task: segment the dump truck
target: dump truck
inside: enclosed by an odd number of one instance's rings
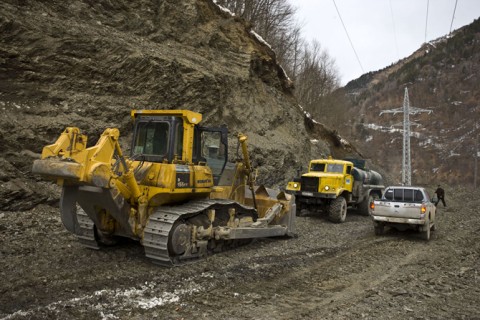
[[[228,129],[224,126],[214,128],[199,126],[203,115],[189,110],[132,110],[133,132],[130,155],[125,156],[119,143],[120,131],[116,128],[109,128],[104,131],[94,146],[87,147],[87,136],[76,127],[67,127],[56,142],[43,148],[41,158],[34,161],[32,171],[46,178],[55,180],[62,188],[60,203],[61,219],[66,229],[75,235],[83,246],[98,250],[101,246],[115,244],[120,237],[126,237],[142,242],[147,257],[157,264],[168,266],[180,265],[249,242],[256,238],[285,236],[289,237],[295,235],[295,203],[290,194],[255,185],[255,171],[249,158],[246,134],[237,134],[239,151],[241,147],[243,157],[234,163],[228,162]]]
[[[326,159],[316,159],[310,161],[308,172],[289,182],[286,188],[286,192],[295,196],[296,208],[296,213],[300,215],[302,208],[311,211],[328,213],[328,219],[335,223],[340,223],[345,221],[348,207],[355,209],[363,215],[371,215],[370,204],[373,200],[380,198],[384,189],[383,180],[382,176],[377,172],[366,168],[364,159],[354,159],[352,158],[341,160],[330,157]]]

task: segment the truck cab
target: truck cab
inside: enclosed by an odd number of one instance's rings
[[[374,171],[365,169],[365,160],[357,159],[355,161],[350,159],[343,160],[335,159],[329,157],[325,159],[310,160],[308,172],[289,182],[286,188],[286,192],[295,195],[298,214],[303,209],[326,212],[329,220],[335,223],[345,222],[347,207],[355,208],[361,213],[365,215],[370,215],[369,203],[375,199],[380,197],[384,188],[382,176]]]
[[[288,182],[287,191],[292,193],[310,197],[317,197],[331,199],[335,198],[344,191],[351,192],[353,185],[352,173],[353,163],[347,161],[330,159],[319,159],[310,161],[308,173],[302,175],[299,182]]]

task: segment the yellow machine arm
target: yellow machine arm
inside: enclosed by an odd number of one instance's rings
[[[247,176],[247,182],[250,192],[251,190],[254,208],[257,209],[257,207],[254,186],[255,180],[253,176],[253,171],[250,160],[248,151],[247,142],[247,136],[243,134],[240,133],[238,136],[238,140],[241,145],[242,149],[243,159],[245,168],[245,172]]]
[[[105,130],[99,139],[96,145],[86,149],[87,140],[87,136],[80,133],[79,128],[73,127],[67,127],[54,144],[44,147],[41,160],[36,160],[33,165],[33,173],[44,175],[57,180],[59,185],[70,184],[86,184],[105,188],[116,187],[121,193],[124,198],[133,201],[137,200],[141,196],[141,192],[139,186],[134,177],[133,171],[131,167],[124,158],[118,141],[119,135],[119,130],[115,128],[109,128]],[[122,168],[115,172],[112,168],[115,157],[120,163]]]

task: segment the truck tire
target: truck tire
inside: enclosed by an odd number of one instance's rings
[[[339,196],[339,197],[332,201],[329,206],[328,209],[328,219],[332,222],[337,223],[341,223],[345,221],[347,210],[347,203],[345,198],[341,196]]]
[[[376,194],[371,194],[363,200],[358,206],[358,212],[362,215],[366,216],[370,216],[372,213],[370,206],[370,203],[374,201],[375,200],[379,199],[378,195]]]
[[[430,238],[430,231],[431,227],[430,224],[430,220],[427,220],[426,224],[424,225],[424,229],[425,230],[421,231],[421,235],[422,239],[427,240],[427,242]]]

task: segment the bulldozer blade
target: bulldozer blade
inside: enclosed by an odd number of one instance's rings
[[[78,163],[70,161],[63,161],[58,159],[52,158],[46,158],[48,159],[35,160],[32,169],[32,173],[42,175],[49,178],[56,179],[74,179],[78,180],[80,177],[82,169],[82,165]]]

